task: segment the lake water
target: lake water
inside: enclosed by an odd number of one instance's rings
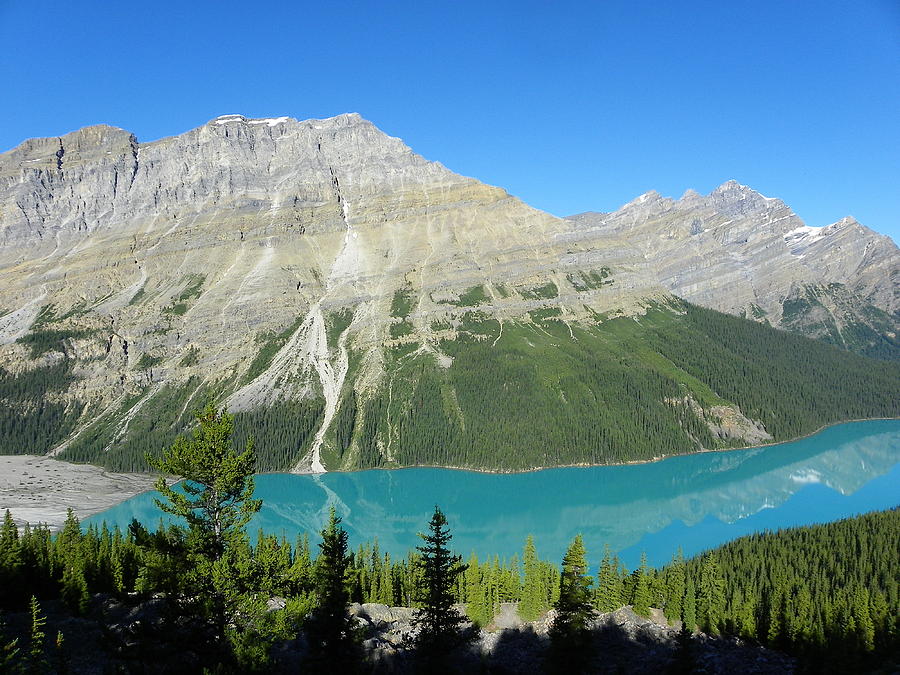
[[[333,504],[349,534],[351,547],[376,538],[382,550],[401,557],[419,542],[416,533],[424,530],[437,503],[447,516],[453,536],[452,547],[461,554],[510,556],[521,551],[527,534],[534,534],[539,557],[559,562],[575,534],[583,534],[592,566],[596,565],[607,542],[632,569],[645,550],[652,565],[665,564],[680,546],[688,556],[752,532],[827,521],[900,505],[900,419],[845,423],[798,441],[761,448],[675,457],[652,463],[626,466],[551,469],[521,474],[491,474],[428,468],[332,473],[316,476],[284,474],[261,475],[256,478],[256,494],[265,504],[249,526],[253,534],[259,528],[294,539],[298,532],[309,532],[313,546]],[[153,527],[162,515],[152,502],[153,493],[144,493],[85,521],[127,525],[133,517]]]

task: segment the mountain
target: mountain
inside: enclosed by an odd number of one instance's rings
[[[308,470],[427,464],[510,470],[568,463],[621,461],[791,437],[838,419],[898,414],[898,369],[691,305],[671,293],[714,307],[714,302],[671,288],[652,237],[627,229],[628,216],[563,220],[533,209],[502,190],[461,176],[422,158],[354,113],[323,120],[253,119],[227,114],[182,135],[144,144],[124,130],[97,125],[57,138],[30,140],[0,156],[0,400],[0,451],[43,453],[133,470],[190,424],[190,411],[211,398],[235,411],[236,436],[255,435],[264,470]],[[874,268],[858,276],[890,296],[892,282]],[[701,262],[724,257],[711,245],[684,267],[700,277]],[[875,295],[888,319],[897,310]],[[845,279],[847,293],[862,291]]]
[[[849,217],[822,228],[809,227],[781,201],[761,194],[732,180],[704,196],[690,189],[677,201],[649,191],[611,214],[587,213],[569,217],[578,232],[591,239],[607,234],[621,236],[641,250],[662,285],[676,295],[697,304],[760,321],[826,341],[852,351],[881,358],[900,359],[900,251],[890,237],[878,234]]]

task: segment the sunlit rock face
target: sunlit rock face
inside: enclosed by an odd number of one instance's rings
[[[649,191],[611,214],[587,213],[569,217],[575,230],[586,237],[608,234],[622,237],[642,251],[663,286],[678,296],[702,305],[818,337],[860,352],[884,340],[896,343],[900,297],[900,252],[890,237],[879,235],[849,217],[823,228],[808,227],[783,201],[765,196],[732,180],[705,196],[689,190],[677,201]]]
[[[649,192],[612,214],[586,214],[563,220],[532,208],[502,190],[456,174],[422,157],[354,113],[323,120],[253,119],[228,114],[178,136],[143,144],[127,131],[107,126],[89,127],[58,138],[28,140],[0,158],[0,382],[36,371],[28,387],[16,383],[15,413],[42,419],[41,405],[55,405],[58,430],[48,446],[28,450],[62,452],[76,438],[94,462],[129,433],[131,421],[154,416],[181,419],[208,396],[238,411],[270,407],[282,401],[317,400],[323,411],[296,467],[324,471],[319,449],[335,445],[333,422],[343,402],[385,386],[385,374],[408,357],[433,359],[442,369],[453,363],[440,345],[458,338],[464,325],[491,320],[537,325],[539,316],[571,325],[637,315],[678,295],[697,303],[816,336],[857,351],[896,349],[898,253],[892,242],[847,219],[823,229],[807,228],[784,204],[731,181],[705,197],[691,191],[676,201]],[[714,430],[750,443],[769,439],[767,431],[734,408],[717,414],[731,431]],[[66,379],[58,387],[46,379],[64,365]]]
[[[552,306],[566,322],[602,314],[631,314],[667,297],[639,250],[615,235],[600,233],[587,241],[573,240],[570,223],[531,208],[500,189],[458,175],[422,157],[354,113],[323,120],[253,119],[228,114],[181,135],[143,144],[127,131],[106,126],[89,127],[59,138],[33,139],[0,156],[0,366],[13,373],[64,358],[58,348],[37,355],[17,339],[44,329],[67,332],[65,357],[75,360],[76,382],[55,397],[91,403],[96,414],[142,391],[197,376],[226,388],[232,405],[239,408],[290,396],[323,395],[328,403],[343,386],[349,352],[361,359],[355,371],[364,383],[378,381],[383,346],[406,340],[432,351],[437,338],[452,338],[458,317],[473,307],[461,307],[460,298],[473,289],[479,313],[499,318],[525,317],[529,311]],[[244,377],[266,336],[285,333],[285,344],[265,373]],[[581,283],[582,274],[603,277],[604,283]],[[403,299],[403,318],[392,306],[399,293]],[[409,331],[389,330],[402,318]]]

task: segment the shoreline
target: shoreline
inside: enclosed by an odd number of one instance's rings
[[[155,478],[152,474],[114,473],[96,465],[71,463],[45,455],[0,455],[0,515],[8,509],[17,525],[22,526],[27,522],[32,526],[45,524],[53,531],[59,530],[64,523],[70,508],[80,520],[104,511],[152,488]]]
[[[0,455],[0,512],[9,509],[19,527],[27,522],[32,525],[45,524],[53,531],[60,529],[70,507],[81,520],[104,511],[133,497],[152,490],[158,474],[146,473],[114,473],[96,465],[71,463],[45,455]],[[768,448],[810,438],[830,428],[853,423],[883,421],[900,421],[900,417],[880,417],[847,420],[826,424],[809,433],[787,440],[736,448],[712,449],[705,448],[684,453],[631,461],[605,464],[591,464],[587,463],[545,466],[513,470],[497,470],[452,466],[420,465],[388,468],[382,467],[320,473],[262,472],[254,475],[272,475],[323,476],[329,473],[346,474],[367,471],[398,471],[414,469],[440,469],[485,474],[510,475],[569,468],[633,466],[704,453],[722,453]]]
[[[894,417],[860,418],[844,420],[825,424],[813,431],[794,438],[766,443],[739,447],[710,449],[704,448],[683,453],[666,455],[651,458],[609,463],[575,463],[506,470],[473,468],[464,466],[430,465],[423,464],[392,467],[372,467],[348,470],[330,470],[323,473],[278,471],[260,472],[254,475],[286,475],[321,476],[329,474],[347,474],[368,471],[398,471],[412,469],[443,469],[476,473],[506,475],[532,473],[548,470],[568,468],[584,468],[630,466],[660,462],[670,459],[708,453],[725,453],[767,448],[797,442],[814,436],[830,428],[853,423],[881,421],[900,421],[900,416]]]

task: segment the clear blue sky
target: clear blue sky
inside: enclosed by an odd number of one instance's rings
[[[900,4],[897,0],[710,2],[609,1],[577,2],[400,2],[193,2],[189,0],[127,3],[0,0],[0,150],[10,149],[27,137],[57,135],[100,121],[126,128],[145,141],[183,132],[221,114],[235,112],[256,117],[288,115],[302,119],[357,111],[388,133],[403,138],[415,151],[456,171],[501,186],[535,206],[561,216],[588,210],[612,210],[650,188],[677,197],[689,186],[706,193],[730,177],[789,203],[810,225],[824,225],[849,214],[900,241]]]

